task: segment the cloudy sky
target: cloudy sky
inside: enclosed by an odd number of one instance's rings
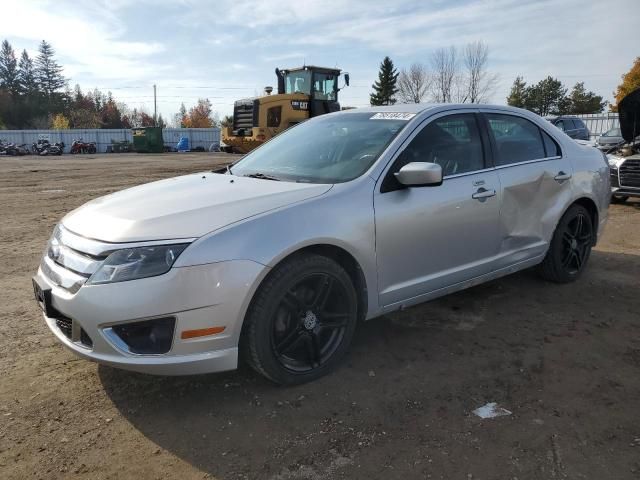
[[[158,85],[158,111],[168,118],[173,116],[182,101],[189,107],[200,97],[208,97],[219,114],[231,113],[234,99],[260,94],[266,85],[275,85],[274,68],[312,64],[339,67],[351,73],[351,86],[342,92],[342,105],[365,106],[382,57],[389,55],[399,68],[414,62],[428,62],[431,52],[440,47],[483,40],[490,48],[490,70],[498,74],[500,81],[492,102],[502,104],[515,76],[523,75],[529,84],[551,74],[569,85],[584,80],[586,87],[610,100],[622,73],[628,70],[639,51],[640,0],[489,0],[485,1],[423,0],[274,0],[270,1],[246,0],[98,0],[85,2],[76,0],[9,0],[3,11],[11,15],[3,20],[0,36],[9,40],[17,52],[23,49],[34,55],[40,40],[45,39],[52,44],[71,86],[77,83],[85,89],[98,88],[111,91],[118,100],[153,111],[152,84]]]

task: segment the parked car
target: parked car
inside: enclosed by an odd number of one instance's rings
[[[570,137],[574,139],[588,141],[590,137],[590,133],[583,121],[579,118],[575,116],[571,116],[563,115],[564,116],[547,117],[547,120],[564,132]]]
[[[616,127],[609,130],[599,136],[596,142],[596,147],[602,150],[607,150],[612,148],[624,142],[621,132],[620,128]]]
[[[245,156],[224,174],[205,172],[145,184],[94,200],[66,215],[54,230],[33,283],[35,295],[44,312],[46,323],[60,342],[81,357],[116,367],[155,374],[180,375],[236,369],[239,356],[275,383],[294,384],[315,379],[334,368],[347,351],[357,325],[369,319],[537,265],[543,277],[554,282],[572,282],[580,277],[605,223],[610,196],[609,168],[601,151],[580,145],[536,115],[516,108],[479,105],[429,105],[423,104],[357,109],[323,115],[295,126]]]
[[[640,88],[626,95],[619,103],[618,107],[621,135],[625,143],[620,145],[608,155],[610,169],[612,192],[612,201],[616,203],[623,203],[630,197],[640,197]]]

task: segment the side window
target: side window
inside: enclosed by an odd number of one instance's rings
[[[456,114],[439,118],[426,125],[403,151],[397,161],[392,170],[396,171],[407,163],[414,162],[431,162],[442,166],[443,176],[447,176],[481,170],[485,168],[483,148],[477,122],[474,114]]]
[[[565,131],[571,130],[575,130],[577,128],[573,120],[571,119],[564,119],[565,125]]]
[[[565,125],[564,121],[562,120],[558,120],[555,124],[555,126],[559,128],[560,130],[564,131],[568,130],[569,127]]]
[[[279,127],[281,120],[281,114],[282,106],[274,107],[268,109],[267,114],[267,127]]]
[[[578,119],[575,119],[573,120],[576,126],[576,128],[580,129],[584,129],[586,128],[585,125],[582,120]]]
[[[500,166],[532,160],[545,158],[545,150],[539,127],[525,118],[504,114],[485,114],[491,131],[495,140],[496,148],[495,160],[496,166]]]
[[[540,130],[543,140],[545,149],[546,157],[558,157],[562,155],[559,145],[543,130]]]

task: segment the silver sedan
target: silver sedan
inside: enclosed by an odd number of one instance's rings
[[[351,110],[318,117],[291,128],[243,158],[223,174],[205,172],[151,183],[93,200],[64,217],[54,231],[32,285],[49,328],[64,345],[82,357],[116,367],[156,374],[179,375],[235,369],[240,358],[276,383],[293,384],[315,379],[333,369],[345,354],[360,322],[537,265],[543,277],[558,283],[579,279],[606,221],[610,196],[609,169],[601,151],[580,145],[537,115],[511,107],[419,104]]]

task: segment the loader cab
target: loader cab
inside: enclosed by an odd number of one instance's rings
[[[276,75],[278,79],[278,94],[304,94],[309,96],[309,104],[308,102],[309,116],[311,117],[340,110],[340,106],[338,102],[338,92],[340,89],[338,85],[338,80],[341,74],[341,70],[321,67],[309,66],[305,66],[298,68],[283,70],[276,69]],[[348,74],[344,74],[345,85],[348,85]]]

